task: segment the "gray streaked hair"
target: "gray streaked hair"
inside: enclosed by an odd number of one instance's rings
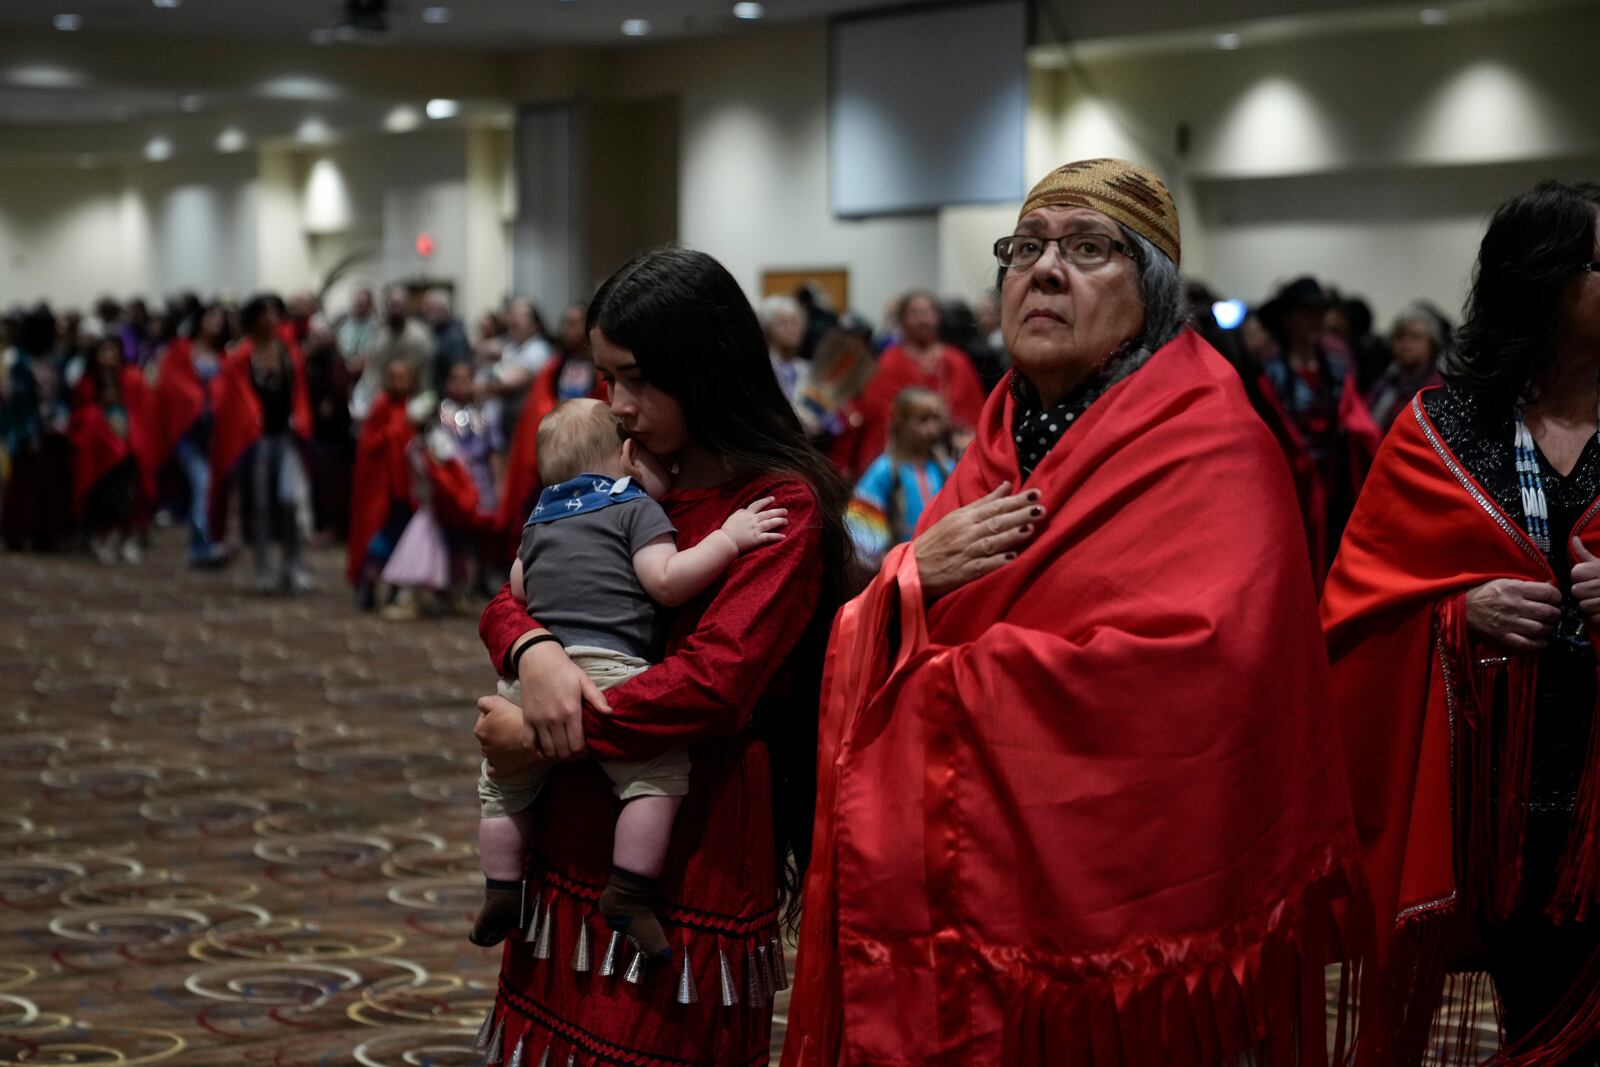
[[[793,314],[804,320],[804,312],[799,302],[794,297],[783,294],[775,294],[764,297],[756,307],[757,317],[764,334],[770,335],[774,324],[779,317],[785,314]]]
[[[1144,309],[1144,325],[1135,346],[1153,353],[1177,337],[1187,324],[1187,307],[1181,273],[1171,258],[1145,238],[1119,223],[1118,227],[1127,241],[1139,250],[1138,281]]]
[[[1444,328],[1439,319],[1431,310],[1421,303],[1414,303],[1409,305],[1397,315],[1391,327],[1391,335],[1402,326],[1414,324],[1421,326],[1428,336],[1434,347],[1435,357],[1447,355],[1447,338]]]

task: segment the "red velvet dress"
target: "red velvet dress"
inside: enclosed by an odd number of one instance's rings
[[[646,967],[638,985],[623,978],[633,953],[619,950],[615,976],[599,973],[610,935],[595,905],[609,876],[613,830],[619,809],[608,779],[592,760],[556,767],[538,803],[527,875],[539,912],[526,939],[507,942],[492,1022],[489,1064],[516,1062],[537,1065],[548,1047],[552,1064],[620,1063],[648,1067],[735,1067],[768,1062],[773,988],[781,983],[770,777],[767,745],[750,730],[753,716],[768,717],[815,697],[796,690],[789,661],[818,603],[821,573],[819,508],[808,487],[794,478],[763,475],[707,489],[671,492],[662,502],[686,547],[718,528],[733,510],[767,494],[790,511],[786,539],[740,557],[714,587],[668,616],[666,658],[643,675],[607,692],[611,715],[585,714],[584,730],[595,759],[638,760],[687,744],[692,762],[690,788],[676,822],[663,875],[661,918],[675,949],[671,968]],[[486,608],[479,631],[497,668],[514,639],[536,625],[504,589]],[[586,974],[573,966],[581,926],[593,955]],[[696,1002],[680,1003],[685,958]],[[724,971],[736,1004],[725,1004]],[[547,939],[548,958],[535,955]]]

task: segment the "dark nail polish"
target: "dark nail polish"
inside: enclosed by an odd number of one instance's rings
[[[1035,507],[1031,509],[1031,513],[1034,517],[1038,517],[1043,515],[1044,511],[1041,507]]]
[[[1036,501],[1040,499],[1040,495],[1038,491],[1030,491],[1027,498],[1031,501]]]
[[[1019,532],[1025,534],[1029,533],[1033,530],[1032,524],[1026,524],[1021,527]]]
[[[1017,553],[1013,552],[1006,554],[1004,558],[1008,561],[1015,560],[1017,557]]]

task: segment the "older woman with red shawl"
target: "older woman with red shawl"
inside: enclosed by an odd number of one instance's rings
[[[1015,368],[985,405],[974,440],[910,543],[891,550],[870,588],[842,610],[832,633],[823,698],[817,812],[785,1067],[853,1065],[1135,1065],[1326,1061],[1324,965],[1349,951],[1340,934],[1359,861],[1305,544],[1286,464],[1226,362],[1183,323],[1177,211],[1155,174],[1122,160],[1090,160],[1056,169],[1031,191],[1014,232],[996,242],[1003,332]]]

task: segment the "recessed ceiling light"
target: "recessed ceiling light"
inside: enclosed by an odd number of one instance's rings
[[[646,36],[652,31],[651,23],[646,19],[635,18],[624,20],[621,25],[621,31],[625,36],[636,37]]]
[[[216,147],[222,152],[236,152],[241,150],[246,146],[247,140],[243,131],[236,127],[230,127],[222,131],[216,141]]]
[[[1420,19],[1423,24],[1431,26],[1446,25],[1450,20],[1449,11],[1439,8],[1429,8],[1420,11]]]
[[[1242,38],[1240,34],[1232,32],[1217,34],[1214,40],[1216,47],[1226,50],[1238,49],[1242,43]]]
[[[430,6],[423,9],[422,14],[423,21],[430,24],[437,25],[448,23],[451,18],[451,11],[449,7],[443,6]]]
[[[182,0],[153,0],[154,7],[165,9],[173,9],[180,6]]]
[[[186,112],[196,112],[200,110],[202,106],[202,100],[200,96],[192,94],[188,94],[179,97],[178,101],[178,105],[180,109]]]
[[[431,119],[439,120],[452,118],[459,114],[460,108],[459,102],[452,99],[436,98],[428,101],[425,108],[427,116]]]
[[[403,133],[416,129],[421,123],[421,117],[417,109],[409,105],[397,105],[386,116],[383,125],[388,132]]]
[[[54,28],[63,32],[73,32],[79,30],[82,25],[82,17],[76,14],[63,13],[55,15],[52,21]]]
[[[151,138],[144,148],[144,155],[146,159],[153,161],[162,161],[171,158],[173,147],[171,140],[164,136],[157,136]]]
[[[314,29],[310,31],[309,37],[312,44],[320,46],[331,44],[335,38],[335,32],[329,28],[324,27]]]
[[[762,18],[765,12],[762,4],[753,0],[747,2],[734,3],[732,11],[734,17],[743,20],[756,20]]]

